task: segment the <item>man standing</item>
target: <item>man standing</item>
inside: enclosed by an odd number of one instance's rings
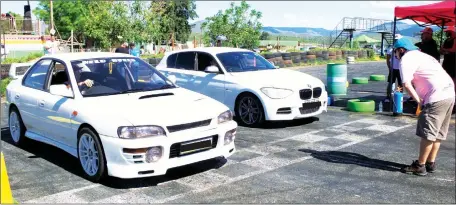
[[[125,41],[120,47],[116,48],[115,53],[122,53],[129,54],[129,51],[127,47],[127,45],[128,45]]]
[[[450,27],[444,30],[446,37],[447,37],[441,49],[441,53],[444,54],[444,60],[442,65],[446,72],[455,80],[456,74],[456,32],[454,31],[454,27]]]
[[[422,42],[415,44],[421,51],[433,57],[438,61],[440,62],[440,54],[438,50],[438,46],[436,42],[433,38],[433,32],[432,28],[428,27],[425,28],[425,29],[420,32],[422,33],[421,36]]]
[[[46,45],[45,43],[44,47],[46,51],[45,53],[48,54],[52,54],[50,55],[57,53],[58,47],[58,43],[59,45],[58,41],[55,41],[55,36],[53,35],[51,35],[51,39],[50,41],[46,41]]]
[[[135,49],[135,45],[134,43],[130,43],[129,46],[129,54],[135,56],[135,57],[139,57],[140,56],[138,51],[139,50]]]
[[[388,81],[389,82],[387,88],[387,98],[383,101],[388,102],[391,98],[392,83],[398,82],[397,87],[402,87],[402,81],[399,68],[399,61],[393,53],[393,49],[392,47],[388,50],[386,59],[387,63],[387,66],[389,70]],[[401,39],[403,37],[399,34],[395,34],[395,40]],[[394,61],[391,59],[394,58]]]
[[[422,108],[417,124],[416,135],[421,138],[420,149],[418,160],[414,161],[410,166],[405,167],[402,171],[407,172],[411,172],[417,175],[423,176],[430,172],[434,172],[436,168],[435,160],[442,140],[446,140],[447,135],[449,128],[452,110],[455,102],[455,92],[453,80],[443,69],[439,62],[431,56],[419,51],[410,41],[405,38],[401,38],[394,43],[395,55],[400,61],[400,69],[404,87],[408,92]]]

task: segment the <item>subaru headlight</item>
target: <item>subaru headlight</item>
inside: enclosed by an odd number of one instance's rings
[[[264,94],[270,98],[275,99],[281,99],[285,98],[289,96],[293,93],[293,91],[288,89],[280,88],[266,87],[264,87],[260,89]]]
[[[222,113],[218,116],[218,122],[219,124],[233,120],[233,115],[231,111],[229,110],[226,111]]]
[[[122,127],[119,127],[117,131],[120,138],[127,139],[132,139],[150,137],[161,136],[165,136],[166,134],[163,128],[158,126],[126,126]]]

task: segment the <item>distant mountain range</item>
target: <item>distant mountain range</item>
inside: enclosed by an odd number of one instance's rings
[[[271,34],[271,35],[290,36],[308,37],[325,36],[329,36],[332,30],[328,30],[323,28],[297,27],[277,27],[265,26],[262,30]],[[401,22],[397,22],[397,28],[400,34],[404,36],[413,37],[418,37],[420,31],[424,28],[414,24],[409,24]],[[199,21],[194,23],[194,25],[192,29],[192,33],[201,33],[201,24],[205,21]],[[355,36],[365,34],[369,34],[369,32],[355,32]],[[391,24],[392,23],[388,23],[384,25],[388,28],[390,28]],[[438,30],[438,26],[432,26],[434,31]],[[367,36],[379,35],[374,33]]]

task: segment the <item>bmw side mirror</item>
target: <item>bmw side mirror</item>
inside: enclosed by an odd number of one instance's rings
[[[208,73],[219,73],[219,70],[217,66],[208,66],[207,68],[206,66],[205,72]]]

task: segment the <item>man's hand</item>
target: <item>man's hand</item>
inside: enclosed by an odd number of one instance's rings
[[[80,85],[85,84],[86,86],[90,88],[91,87],[92,87],[94,83],[93,80],[88,79],[84,81],[77,84]]]

